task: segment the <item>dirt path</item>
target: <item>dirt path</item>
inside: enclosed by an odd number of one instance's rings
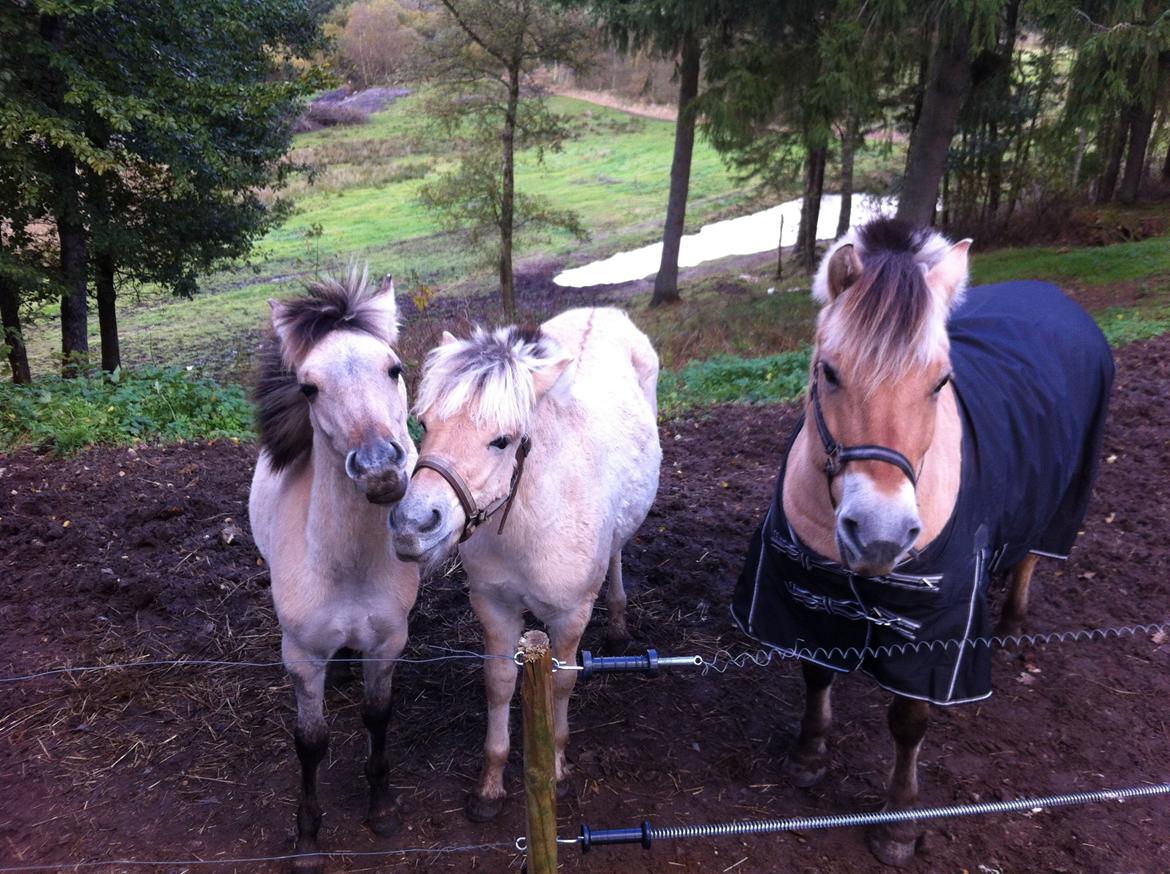
[[[244,517],[253,447],[221,444],[92,451],[65,462],[24,452],[0,459],[0,675],[13,676],[55,666],[160,658],[276,662],[280,651],[264,567],[258,567]],[[290,735],[292,694],[279,667],[159,668],[47,677],[0,687],[0,865],[119,859],[207,859],[276,855],[289,851],[298,782]],[[883,725],[887,696],[861,676],[839,683],[831,766],[824,782],[809,792],[786,784],[778,767],[801,710],[799,670],[790,662],[712,674],[608,679],[580,686],[572,704],[574,795],[561,803],[562,834],[593,827],[633,826],[646,817],[661,825],[873,810],[879,805],[890,745]],[[995,659],[996,696],[977,705],[937,712],[923,751],[923,804],[944,804],[1123,786],[1164,779],[1169,756],[1170,643],[1142,634],[1126,639],[1005,651]],[[734,407],[662,428],[666,459],[658,503],[627,555],[630,619],[638,643],[669,653],[745,652],[747,645],[728,620],[728,598],[748,538],[769,497],[777,459],[795,414],[785,407]],[[1038,573],[1032,630],[1041,632],[1164,621],[1170,616],[1170,406],[1170,336],[1123,350],[1102,474],[1081,542],[1069,564],[1045,563]],[[523,807],[514,799],[497,823],[472,826],[460,813],[482,740],[483,706],[478,663],[451,661],[401,667],[391,755],[408,825],[399,838],[377,839],[364,829],[363,741],[356,684],[343,682],[328,693],[333,743],[322,777],[325,847],[365,851],[509,842],[523,831]],[[925,872],[1164,872],[1170,869],[1170,801],[1159,799],[1023,815],[944,821],[931,827],[914,870]],[[659,844],[648,853],[634,846],[563,853],[563,870],[587,872],[852,872],[878,870],[856,829]],[[410,655],[433,656],[435,645],[479,650],[479,635],[457,577],[429,582],[413,619]],[[456,854],[334,859],[330,871],[506,871],[519,866],[514,851],[491,849]],[[212,870],[281,871],[284,863],[241,863]],[[585,646],[599,647],[603,616],[588,629]],[[517,793],[521,778],[514,758],[508,784]],[[113,864],[103,871],[144,870]]]

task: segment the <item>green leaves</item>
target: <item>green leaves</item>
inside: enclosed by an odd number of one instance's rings
[[[252,439],[252,408],[244,389],[235,385],[222,386],[211,380],[180,368],[145,368],[134,371],[118,371],[69,379],[43,379],[34,386],[0,385],[0,452],[26,447],[49,449],[59,454],[70,454],[91,445],[126,445],[138,442],[174,442],[182,440]]]

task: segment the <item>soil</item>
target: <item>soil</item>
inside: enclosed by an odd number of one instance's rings
[[[50,668],[154,659],[209,659],[270,663],[280,658],[267,581],[247,532],[246,499],[255,447],[219,443],[88,451],[69,460],[21,452],[0,459],[0,676],[14,677]],[[68,674],[0,684],[0,866],[128,860],[199,860],[281,855],[290,851],[299,779],[291,740],[292,692],[279,666],[157,667]],[[862,676],[842,678],[835,694],[836,725],[827,777],[811,791],[791,788],[779,768],[802,709],[799,668],[779,661],[703,675],[697,671],[606,678],[579,685],[571,706],[573,790],[560,804],[561,835],[575,835],[582,821],[595,828],[698,823],[863,811],[879,808],[891,751],[883,714],[889,697]],[[1123,638],[1003,650],[995,661],[996,695],[981,704],[936,710],[922,755],[922,803],[935,805],[1130,786],[1165,780],[1170,753],[1170,642],[1150,629]],[[748,539],[771,495],[777,460],[796,413],[788,407],[738,405],[663,426],[664,467],[658,503],[625,556],[635,643],[670,655],[752,650],[728,619],[729,595]],[[1044,562],[1036,575],[1031,630],[1040,632],[1161,622],[1169,618],[1170,498],[1170,336],[1122,350],[1104,464],[1081,542],[1068,563]],[[341,674],[328,692],[333,745],[322,771],[323,847],[370,852],[510,842],[525,830],[517,750],[509,767],[510,802],[496,823],[472,825],[462,816],[463,797],[475,774],[484,724],[479,663],[450,660],[399,668],[391,754],[406,826],[396,838],[376,838],[362,826],[365,800],[359,684]],[[1036,813],[941,820],[929,826],[913,870],[956,872],[1162,872],[1170,870],[1170,801],[1160,798]],[[878,870],[859,829],[657,842],[654,847],[562,848],[562,870],[588,872],[848,872]],[[482,646],[458,574],[427,582],[412,621],[411,657],[431,658],[440,646],[477,651]],[[331,858],[329,871],[502,871],[519,869],[516,851],[494,848],[447,853]],[[215,865],[213,871],[281,871],[287,861]],[[597,616],[583,646],[600,649],[605,617]],[[101,871],[152,870],[115,862]],[[170,863],[157,871],[208,870]]]

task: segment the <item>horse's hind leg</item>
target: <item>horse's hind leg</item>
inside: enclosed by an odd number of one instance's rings
[[[927,730],[930,706],[927,702],[896,695],[888,710],[888,725],[895,742],[895,763],[890,777],[885,810],[898,810],[910,807],[916,803],[919,791],[917,775],[919,752]],[[909,864],[913,859],[922,827],[911,823],[875,826],[868,835],[869,846],[874,855],[883,863],[899,867]]]
[[[509,752],[509,706],[515,690],[517,668],[513,659],[523,627],[522,617],[518,609],[498,604],[472,590],[472,605],[484,630],[486,659],[484,665],[488,709],[487,714],[487,731],[484,745],[482,770],[477,788],[468,794],[465,805],[466,817],[475,822],[489,821],[499,814],[506,799],[503,775]]]
[[[1030,553],[1012,568],[1007,599],[996,632],[999,636],[1017,636],[1022,633],[1027,612],[1030,585],[1039,556]]]
[[[386,748],[387,731],[392,711],[392,683],[396,659],[401,655],[407,640],[406,628],[397,629],[390,637],[374,650],[365,654],[366,658],[363,667],[364,682],[363,721],[369,733],[369,754],[365,768],[370,790],[368,814],[366,824],[378,836],[388,836],[396,833],[401,827],[401,818],[390,789],[389,764]]]
[[[805,712],[802,721],[798,738],[785,759],[783,769],[794,785],[804,788],[814,785],[824,777],[827,767],[827,737],[832,723],[831,687],[835,672],[807,661],[802,661],[802,669],[806,690]]]
[[[297,832],[295,850],[297,854],[319,854],[318,835],[322,815],[318,798],[317,783],[318,768],[328,749],[328,731],[324,716],[324,685],[327,660],[299,647],[286,635],[282,642],[283,661],[293,683],[297,702],[297,720],[294,735],[295,745],[301,768],[301,797],[297,814]],[[324,858],[319,855],[308,855],[293,859],[292,869],[299,874],[320,874],[324,869]]]
[[[611,649],[617,650],[630,640],[626,619],[627,598],[624,588],[622,569],[621,550],[618,550],[610,559],[608,574],[607,603],[608,611],[607,642]]]

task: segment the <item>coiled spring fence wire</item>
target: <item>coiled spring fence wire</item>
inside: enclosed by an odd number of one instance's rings
[[[903,654],[938,648],[956,648],[966,646],[1001,648],[1048,645],[1062,643],[1102,641],[1127,637],[1165,635],[1170,639],[1170,619],[1154,623],[1014,635],[998,635],[982,638],[918,641],[863,648],[809,648],[754,650],[735,654],[720,648],[709,657],[700,656],[697,663],[705,676],[709,672],[724,673],[732,668],[768,667],[774,659],[789,660],[809,658],[824,659],[832,657],[857,659]],[[138,661],[48,668],[20,675],[0,677],[0,684],[23,682],[58,675],[147,668],[174,667],[235,668],[280,668],[302,660],[237,661],[217,659],[150,659]],[[494,655],[424,643],[425,648],[445,653],[431,657],[363,658],[334,658],[329,661],[340,663],[387,662],[416,665],[455,661],[513,660],[513,655]]]
[[[899,810],[785,819],[682,826],[648,827],[651,839],[673,839],[729,836],[791,831],[800,831],[911,822],[930,819],[960,817],[995,813],[1036,812],[1051,808],[1170,794],[1170,782],[1129,788],[1054,795],[1045,797]]]

